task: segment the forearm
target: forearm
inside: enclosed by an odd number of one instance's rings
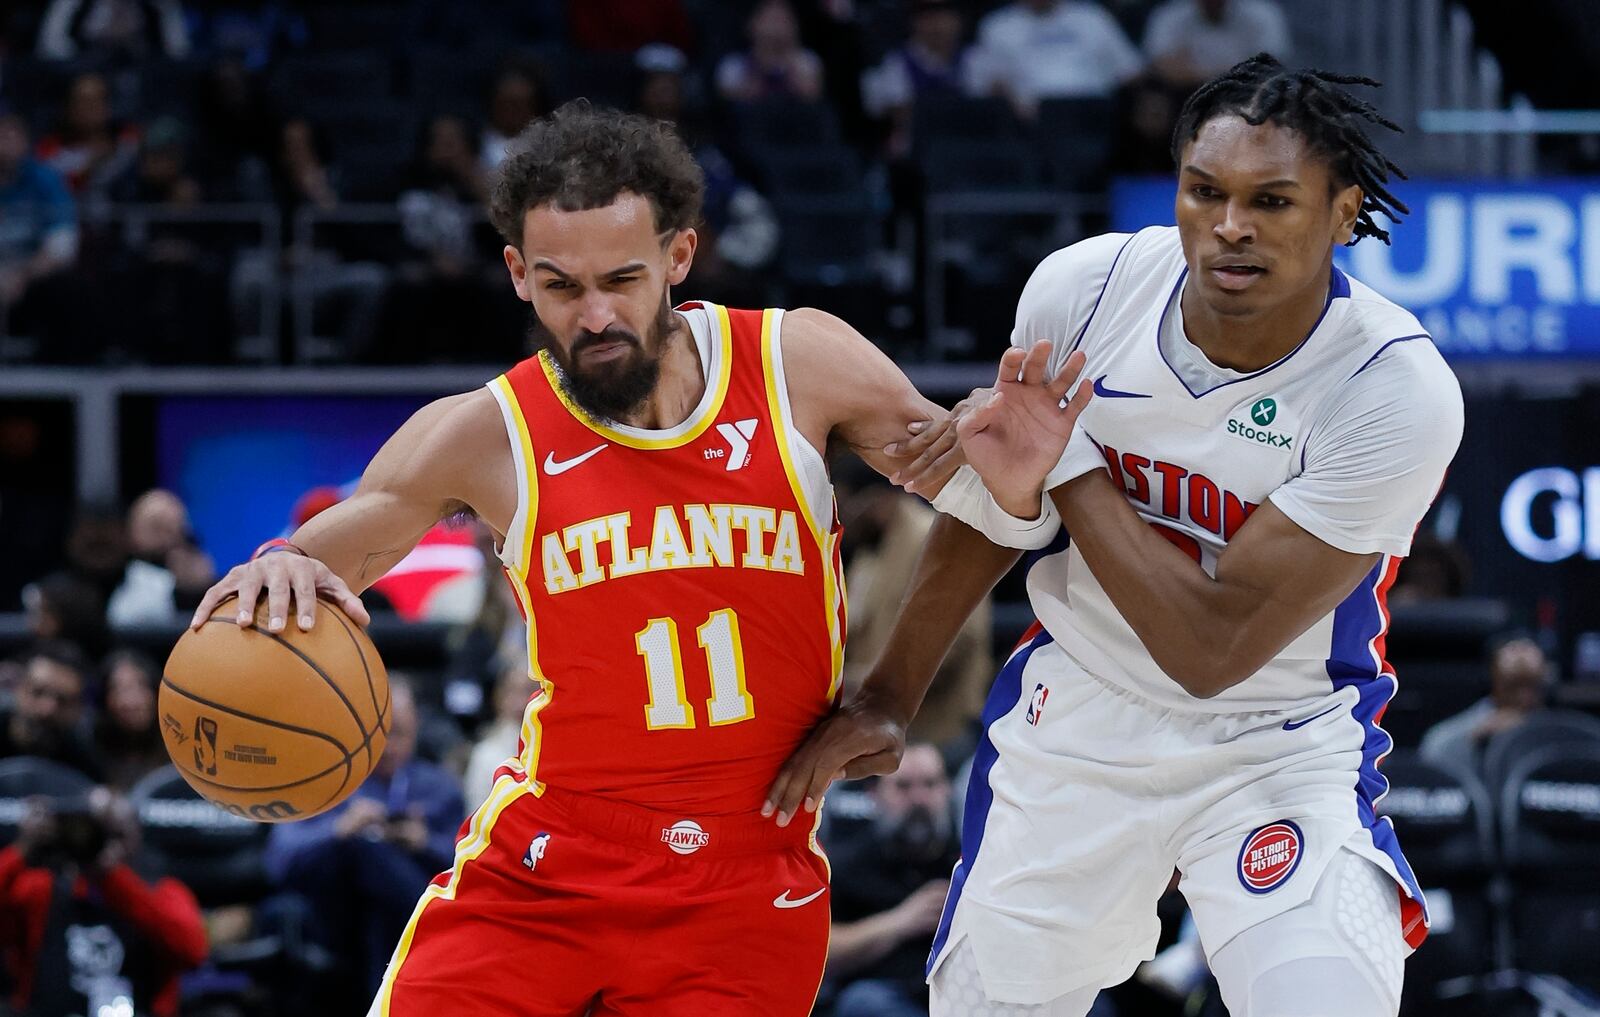
[[[185,887],[173,880],[162,880],[154,886],[148,886],[126,865],[109,870],[102,879],[101,888],[108,902],[124,919],[132,924],[160,950],[184,968],[197,967],[205,958],[208,947],[203,916],[194,898]]]
[[[827,975],[836,978],[849,976],[870,966],[885,957],[899,945],[903,938],[894,910],[889,910],[857,921],[844,923],[835,922],[831,927],[826,968]]]
[[[1110,600],[1137,635],[1159,668],[1192,695],[1207,698],[1248,677],[1265,659],[1250,667],[1238,654],[1240,627],[1251,614],[1258,592],[1214,579],[1189,555],[1156,532],[1132,508],[1104,471],[1092,471],[1051,490],[1051,497],[1072,540]]]
[[[1021,556],[1019,551],[997,546],[967,524],[943,515],[934,524],[898,609],[894,626],[883,651],[858,696],[875,700],[903,724],[908,723],[920,706],[935,673],[969,615]]]
[[[322,562],[357,594],[364,591],[402,560],[443,514],[419,513],[414,506],[403,504],[397,496],[383,492],[364,494],[359,493],[350,499],[319,514],[299,528],[290,540],[308,555]]]

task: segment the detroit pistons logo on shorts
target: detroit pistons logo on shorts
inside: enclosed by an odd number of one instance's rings
[[[692,854],[709,843],[710,837],[698,824],[691,820],[681,820],[662,830],[661,839],[673,851],[681,855]]]
[[[1259,828],[1245,838],[1238,860],[1238,876],[1245,889],[1254,894],[1264,894],[1275,890],[1290,878],[1298,866],[1303,852],[1303,833],[1294,822],[1283,820]]]

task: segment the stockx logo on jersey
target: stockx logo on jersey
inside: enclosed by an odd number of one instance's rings
[[[1246,441],[1267,447],[1292,451],[1295,436],[1286,432],[1283,425],[1279,420],[1281,407],[1273,397],[1264,397],[1235,409],[1226,422],[1227,433]]]
[[[728,444],[728,448],[706,448],[703,453],[706,460],[724,459],[726,464],[725,469],[729,472],[737,471],[747,465],[750,459],[749,452],[750,443],[754,438],[759,421],[755,418],[748,418],[729,423],[718,423],[716,430]]]

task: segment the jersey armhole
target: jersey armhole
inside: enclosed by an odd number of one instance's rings
[[[783,309],[774,309],[770,336],[773,383],[779,418],[774,420],[774,426],[781,432],[780,439],[786,443],[800,483],[807,507],[817,526],[825,530],[832,520],[832,486],[824,457],[795,426],[785,371],[782,342]]]
[[[499,406],[510,444],[517,484],[517,506],[498,553],[501,562],[517,576],[525,579],[531,567],[531,537],[536,510],[537,484],[534,471],[537,467],[526,422],[507,376],[501,375],[486,385]]]

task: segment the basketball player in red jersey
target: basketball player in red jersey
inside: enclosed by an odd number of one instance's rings
[[[354,496],[308,521],[284,549],[235,568],[203,600],[196,624],[230,593],[252,606],[264,593],[275,629],[324,594],[364,621],[356,594],[397,563],[438,520],[469,508],[497,532],[503,564],[526,615],[533,694],[524,717],[520,753],[501,766],[489,797],[463,827],[453,867],[425,890],[370,1011],[381,1017],[599,1015],[800,1015],[810,1012],[828,948],[828,870],[809,823],[777,826],[759,814],[768,784],[837,697],[845,626],[836,516],[821,452],[837,438],[886,474],[901,466],[880,451],[942,416],[872,344],[839,319],[815,310],[737,311],[699,302],[672,307],[668,289],[686,278],[694,255],[703,177],[670,126],[578,102],[529,127],[500,172],[491,206],[515,292],[534,306],[545,350],[480,389],[424,407],[377,452]]]

